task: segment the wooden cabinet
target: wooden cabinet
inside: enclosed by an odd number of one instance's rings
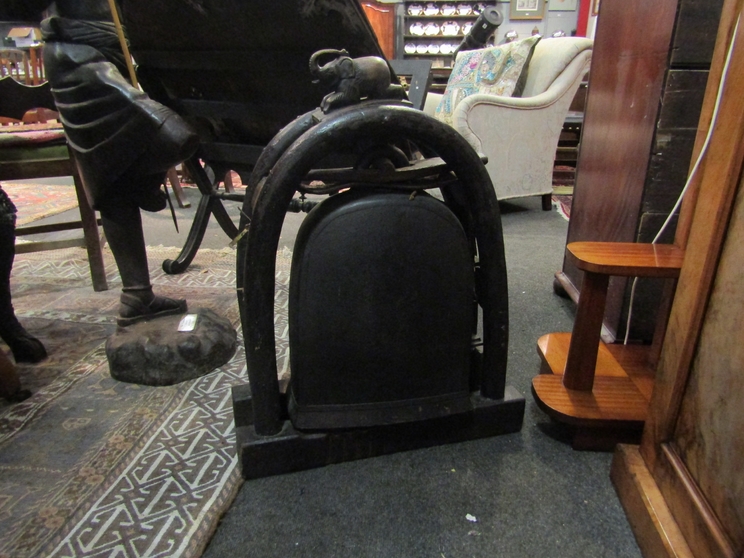
[[[611,469],[613,482],[645,557],[693,556],[700,558],[744,556],[744,476],[741,470],[741,457],[744,453],[744,347],[742,343],[744,296],[742,265],[744,250],[744,49],[736,48],[733,53],[719,114],[699,178],[699,193],[696,192],[692,214],[684,260],[657,371],[657,377],[641,446],[619,446]],[[709,122],[724,56],[743,5],[742,0],[726,0],[714,59],[701,122]],[[736,32],[737,45],[744,44],[744,26]]]
[[[381,3],[375,0],[362,0],[360,3],[374,31],[385,57],[389,60],[395,59],[395,4],[387,4]]]
[[[650,242],[671,210],[684,185],[689,166],[721,8],[722,0],[603,0],[597,25],[567,241]],[[638,282],[630,338],[647,341],[653,337],[657,308],[663,286],[659,280],[645,279]],[[629,306],[629,279],[617,277],[611,280],[605,316],[605,338],[623,337]],[[566,260],[557,278],[564,290],[577,300],[583,274]],[[674,223],[662,241],[668,241],[674,236]]]

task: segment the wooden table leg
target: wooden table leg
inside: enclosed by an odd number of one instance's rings
[[[229,193],[234,193],[234,187],[232,179],[232,171],[228,170],[224,177],[223,181],[225,186],[225,191]]]
[[[175,167],[173,167],[167,171],[167,178],[170,182],[178,204],[180,208],[187,208],[191,206],[190,202],[186,201],[185,195],[182,189],[179,178]]]
[[[99,292],[108,290],[108,286],[103,257],[101,241],[101,235],[99,231],[98,219],[95,212],[91,206],[78,170],[73,152],[68,146],[68,151],[70,156],[71,172],[76,193],[87,254],[93,287],[94,291]]]
[[[579,298],[563,379],[563,384],[566,388],[581,391],[591,391],[593,386],[602,325],[604,314],[609,279],[608,275],[585,271]]]

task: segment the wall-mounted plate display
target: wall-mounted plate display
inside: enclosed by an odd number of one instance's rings
[[[509,5],[503,0],[499,5],[498,0],[475,1],[471,0],[404,0],[403,17],[405,23],[402,27],[403,33],[398,48],[397,57],[407,59],[430,59],[434,68],[451,68],[454,53],[460,45],[461,39],[469,33],[480,14],[488,8],[497,8],[505,15]],[[534,2],[546,6],[548,0],[510,0],[511,3]]]

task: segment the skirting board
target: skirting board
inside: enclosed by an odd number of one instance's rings
[[[610,473],[611,479],[643,555],[649,558],[694,558],[682,532],[672,515],[663,496],[640,454],[639,446],[619,444],[615,450]]]
[[[472,395],[473,411],[416,422],[367,428],[327,431],[301,432],[294,429],[290,421],[286,420],[281,432],[274,436],[258,436],[252,424],[252,406],[248,385],[233,387],[233,406],[236,425],[237,451],[242,477],[250,479],[289,473],[338,463],[410,450],[516,432],[522,428],[525,405],[525,398],[513,387],[507,385],[504,399],[498,400],[485,399],[476,394]]]

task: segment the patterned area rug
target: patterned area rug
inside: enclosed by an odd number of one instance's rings
[[[166,387],[151,387],[119,382],[109,377],[104,341],[114,331],[120,284],[117,270],[109,251],[105,255],[110,291],[93,292],[83,249],[17,255],[11,281],[17,314],[26,327],[43,341],[51,356],[38,365],[19,365],[21,382],[34,393],[29,400],[11,405],[0,401],[0,557],[198,557],[241,484],[236,458],[230,386],[247,383],[241,333],[237,354],[228,364],[201,378]],[[162,259],[175,257],[179,249],[148,248],[151,274],[157,293],[188,299],[190,308],[208,307],[240,327],[235,290],[235,252],[231,250],[200,250],[190,268],[182,275],[168,276],[160,270]],[[277,257],[277,350],[279,370],[287,369],[286,305],[291,253],[286,250]]]
[[[558,213],[568,221],[570,218],[571,208],[573,196],[573,185],[557,185],[554,183],[553,188],[552,203]]]
[[[552,203],[556,210],[566,221],[570,220],[571,207],[572,199],[572,195],[559,195],[553,194],[552,199]]]
[[[74,187],[70,185],[58,185],[36,184],[3,182],[2,187],[18,209],[17,220],[17,226],[22,226],[34,221],[60,213],[78,206]]]

